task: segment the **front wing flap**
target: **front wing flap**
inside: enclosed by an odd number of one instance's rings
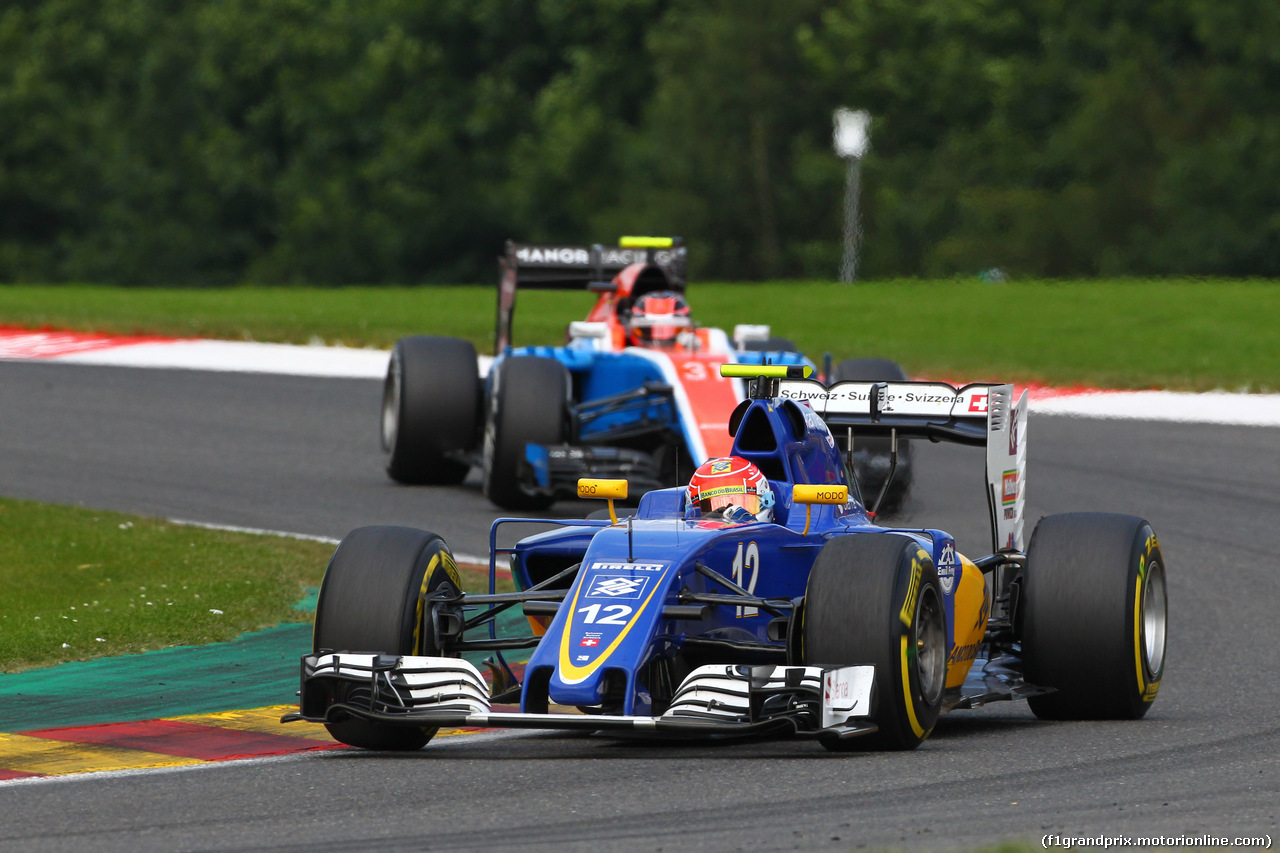
[[[493,711],[484,677],[466,659],[342,653],[309,654],[303,658],[300,712],[283,716],[282,721],[335,722],[354,716],[382,723],[412,726],[500,727],[632,732],[679,736],[786,734],[824,739],[853,737],[878,731],[872,720],[874,666],[836,667],[709,665],[697,668],[684,679],[667,710],[657,717],[568,713],[526,713]],[[358,689],[345,691],[346,701],[334,701],[342,682]]]
[[[994,702],[1026,699],[1034,696],[1052,694],[1056,689],[1027,683],[1023,678],[1023,666],[1018,658],[1011,656],[1003,656],[990,659],[976,658],[961,688],[944,699],[944,710],[948,711],[975,708]]]

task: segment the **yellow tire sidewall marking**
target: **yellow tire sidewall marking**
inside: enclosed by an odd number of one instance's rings
[[[463,587],[456,564],[451,554],[442,546],[432,558],[423,576],[415,611],[415,619],[413,635],[413,654],[419,654],[423,651],[424,600],[428,592],[432,579],[438,568],[443,570],[450,581],[454,584],[455,590],[461,592]]]
[[[921,582],[922,570],[921,558],[927,558],[927,554],[922,551],[917,551],[912,560],[911,574],[903,606],[900,612],[900,620],[904,626],[909,628],[912,624],[916,600]]]
[[[1135,670],[1138,689],[1143,702],[1151,703],[1156,697],[1160,684],[1159,679],[1148,684],[1146,678],[1146,668],[1144,663],[1143,612],[1144,587],[1147,574],[1150,569],[1152,553],[1158,545],[1158,540],[1152,535],[1147,538],[1143,554],[1140,558],[1138,574],[1135,583],[1134,622],[1134,640]]]
[[[909,724],[916,737],[922,739],[928,734],[917,717],[911,685],[911,664],[908,656],[911,628],[915,620],[915,609],[922,582],[922,561],[929,556],[922,550],[918,550],[913,556],[909,583],[903,606],[899,614],[900,620],[907,630],[900,638],[900,674],[905,708]]]
[[[910,682],[910,667],[908,657],[908,649],[909,637],[904,633],[901,637],[900,650],[900,670],[904,702],[908,720],[912,730],[917,738],[923,739],[926,734],[916,715]]]

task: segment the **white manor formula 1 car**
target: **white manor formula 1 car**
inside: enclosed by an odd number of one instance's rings
[[[677,238],[630,237],[617,248],[509,243],[501,259],[493,365],[485,376],[478,371],[476,350],[468,339],[414,335],[395,343],[384,386],[381,437],[390,478],[406,484],[440,485],[461,483],[473,467],[481,470],[484,495],[506,510],[538,510],[575,495],[579,478],[627,478],[632,496],[683,481],[699,463],[727,453],[732,441],[724,419],[744,397],[743,383],[717,374],[720,363],[816,365],[789,340],[771,336],[769,325],[737,325],[732,332],[696,324],[686,300],[685,248]],[[523,289],[567,289],[594,295],[595,303],[584,320],[570,323],[562,346],[512,346],[516,293]],[[912,448],[903,444],[889,489],[887,442],[869,437],[857,448],[860,484],[871,509],[890,515],[904,503],[913,477]],[[883,358],[856,358],[834,363],[823,357],[824,375],[835,379],[869,381],[907,379],[901,365]]]

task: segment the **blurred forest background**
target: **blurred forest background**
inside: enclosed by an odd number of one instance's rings
[[[320,0],[0,0],[0,281],[147,284],[488,282],[504,240],[607,242],[624,233],[680,234],[689,243],[692,275],[725,279],[834,278],[840,262],[845,165],[832,150],[832,110],[843,105],[872,113],[872,146],[862,170],[865,277],[970,275],[995,266],[1015,276],[1185,275],[1280,276],[1280,3],[1268,0]]]

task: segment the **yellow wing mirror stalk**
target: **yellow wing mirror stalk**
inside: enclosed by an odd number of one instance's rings
[[[577,494],[580,499],[607,499],[611,523],[618,524],[613,500],[625,500],[628,496],[628,481],[624,479],[610,479],[580,478],[577,485]]]
[[[802,535],[807,535],[809,529],[811,517],[811,508],[813,504],[838,505],[845,505],[848,501],[848,485],[821,485],[795,484],[793,488],[792,497],[793,503],[802,503],[806,505],[806,524]]]

